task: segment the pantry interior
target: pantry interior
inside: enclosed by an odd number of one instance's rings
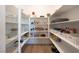
[[[37,16],[37,14],[38,14],[40,13],[36,13],[36,9],[34,9],[32,12],[32,8],[33,8],[37,8],[32,5],[25,5],[21,6],[21,5],[18,6],[14,5],[0,5],[0,53],[79,53],[79,39],[78,41],[79,37],[79,5],[49,5],[47,6],[49,8],[44,8],[45,7],[46,7],[45,5],[44,7],[41,5],[42,6],[37,6],[39,7],[37,12],[40,12],[41,14]],[[30,14],[31,14],[33,15],[26,14],[27,12],[28,14],[30,9]],[[42,13],[42,11],[40,10],[44,9]],[[43,14],[43,12],[45,12],[47,13]],[[50,12],[51,11],[53,12]]]

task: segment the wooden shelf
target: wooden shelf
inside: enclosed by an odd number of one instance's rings
[[[61,53],[79,53],[79,50],[78,50],[72,46],[63,41],[59,42],[57,42],[51,38],[50,39],[52,42],[56,47],[59,51]]]
[[[77,38],[74,37],[67,34],[61,33],[55,30],[50,30],[51,33],[55,35],[69,44],[78,49],[79,49],[79,45],[76,43],[79,42],[79,39],[78,41],[79,37]]]

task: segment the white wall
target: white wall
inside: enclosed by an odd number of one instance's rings
[[[3,52],[5,52],[5,6],[1,5],[0,6],[0,53]]]

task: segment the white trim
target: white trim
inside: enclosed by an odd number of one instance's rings
[[[48,18],[48,37],[50,37],[50,32],[49,34],[50,29],[49,31],[50,25],[49,16]]]
[[[29,38],[30,36],[30,16],[29,18]]]
[[[20,41],[21,39],[21,9],[18,9],[18,52],[21,53]]]

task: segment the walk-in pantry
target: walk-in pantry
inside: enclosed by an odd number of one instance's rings
[[[79,53],[79,5],[0,5],[0,53]]]

